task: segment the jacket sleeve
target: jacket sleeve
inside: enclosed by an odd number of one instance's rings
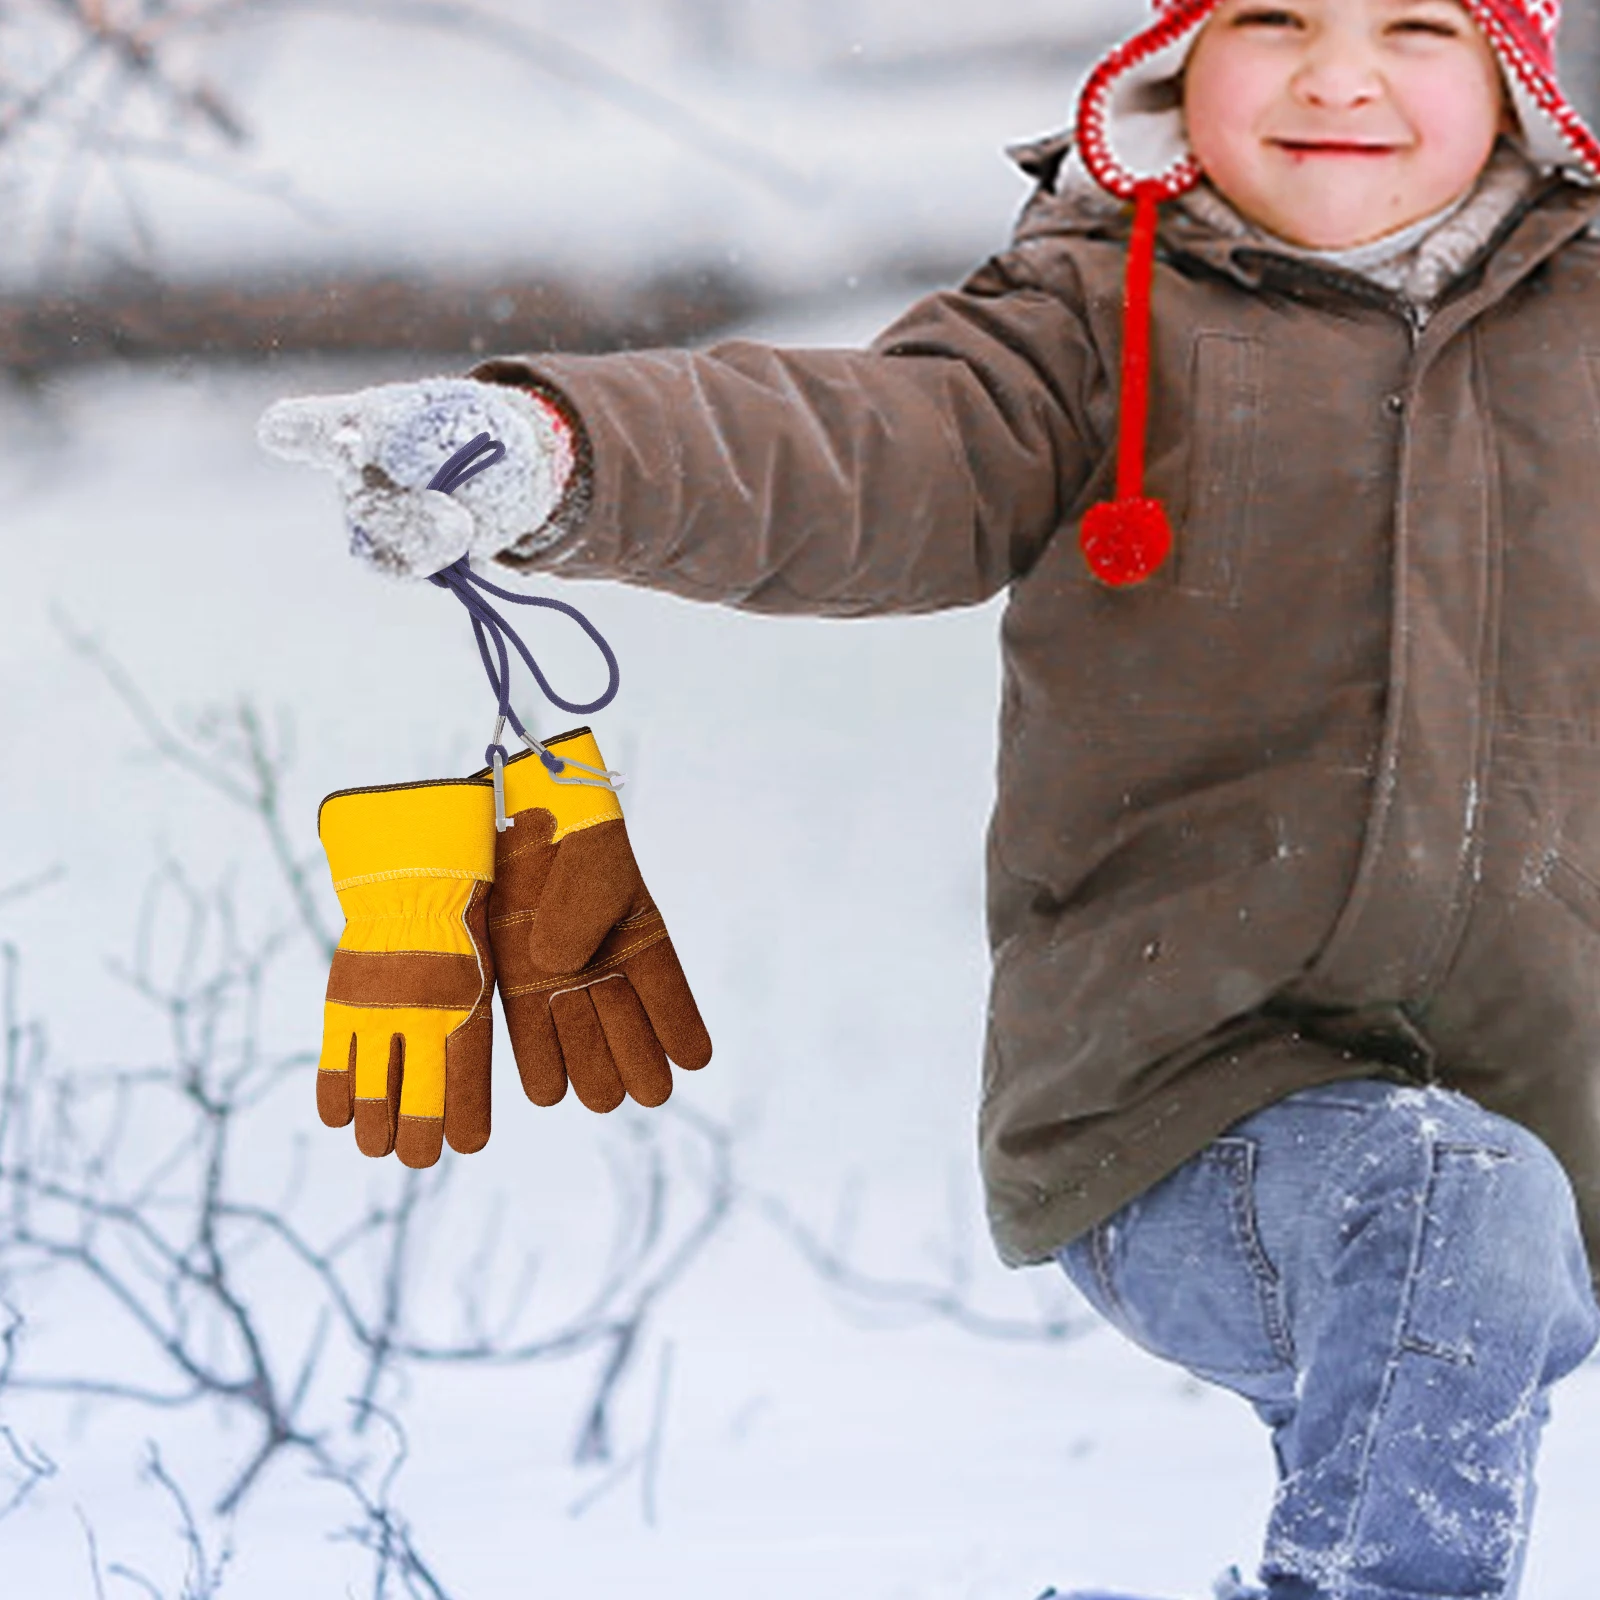
[[[576,434],[577,463],[566,506],[547,528],[525,536],[499,557],[509,565],[575,577],[613,578],[754,610],[843,616],[922,611],[983,601],[1028,567],[1051,536],[1102,452],[1088,422],[1088,394],[1104,381],[1081,314],[1062,296],[1018,280],[1000,257],[957,292],[918,303],[865,351],[787,350],[735,341],[706,350],[498,359],[478,367],[474,377],[534,388],[564,412]]]

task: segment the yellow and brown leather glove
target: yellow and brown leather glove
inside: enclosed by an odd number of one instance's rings
[[[669,1060],[686,1069],[700,1069],[710,1060],[712,1045],[661,917],[642,880],[630,846],[617,797],[609,788],[558,782],[532,750],[505,764],[505,808],[512,825],[498,836],[489,925],[503,1007],[525,1093],[538,1105],[551,1106],[563,1098],[569,1080],[585,1107],[610,1112],[628,1095],[646,1107],[664,1103],[673,1089]],[[546,742],[551,753],[599,771],[605,766],[588,728]]]
[[[369,1157],[396,1152],[407,1167],[429,1167],[439,1160],[444,1138],[459,1153],[477,1152],[489,1140],[493,965],[487,929],[488,897],[495,870],[494,792],[490,784],[471,779],[339,792],[325,799],[319,813],[319,831],[346,920],[329,975],[317,1096],[321,1121],[337,1128],[354,1121],[357,1146]]]

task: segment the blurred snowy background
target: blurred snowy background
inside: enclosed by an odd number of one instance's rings
[[[258,453],[253,419],[271,398],[459,367],[474,349],[734,332],[796,343],[853,343],[999,245],[1026,189],[1001,147],[1064,124],[1087,60],[1144,12],[1137,0],[585,0],[191,0],[12,0],[0,12],[0,775],[0,1068],[0,1595],[15,1597],[364,1595],[1029,1600],[1051,1581],[1197,1598],[1226,1563],[1250,1565],[1271,1490],[1267,1443],[1242,1407],[1144,1359],[1094,1324],[1050,1272],[1003,1273],[984,1239],[972,1139],[985,982],[980,870],[993,755],[996,608],[896,623],[771,622],[607,586],[564,587],[619,647],[624,693],[596,726],[608,759],[627,770],[629,829],[715,1036],[716,1059],[657,1116],[528,1107],[501,1040],[496,1131],[487,1151],[415,1182],[315,1124],[311,1089],[332,898],[315,840],[316,801],[333,788],[467,770],[488,734],[487,696],[466,627],[438,592],[383,583],[347,561],[330,487]],[[1590,1366],[1559,1397],[1526,1600],[1591,1600],[1600,1571],[1590,1526],[1600,1447],[1600,1370]],[[567,636],[538,627],[536,645],[569,695],[598,688],[598,665]]]

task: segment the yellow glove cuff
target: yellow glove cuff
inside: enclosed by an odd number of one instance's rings
[[[477,780],[455,780],[373,789],[342,791],[326,798],[319,813],[319,834],[328,858],[336,892],[366,884],[416,877],[446,878],[494,881],[494,801],[492,787]]]

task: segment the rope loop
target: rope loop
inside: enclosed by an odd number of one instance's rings
[[[511,649],[515,650],[550,703],[569,714],[587,716],[607,708],[615,698],[620,684],[620,669],[614,652],[596,627],[574,606],[552,598],[520,594],[490,582],[471,570],[469,557],[465,555],[429,578],[434,585],[450,590],[468,612],[482,663],[496,699],[500,723],[485,756],[491,767],[510,759],[499,741],[500,731],[508,723],[524,743],[534,750],[553,777],[560,777],[569,765],[583,766],[557,757],[529,733],[511,703]],[[608,670],[608,686],[599,697],[585,704],[568,700],[556,692],[523,639],[485,595],[517,605],[554,610],[575,621],[601,653]],[[427,487],[449,494],[506,456],[506,447],[485,431],[451,455]]]

